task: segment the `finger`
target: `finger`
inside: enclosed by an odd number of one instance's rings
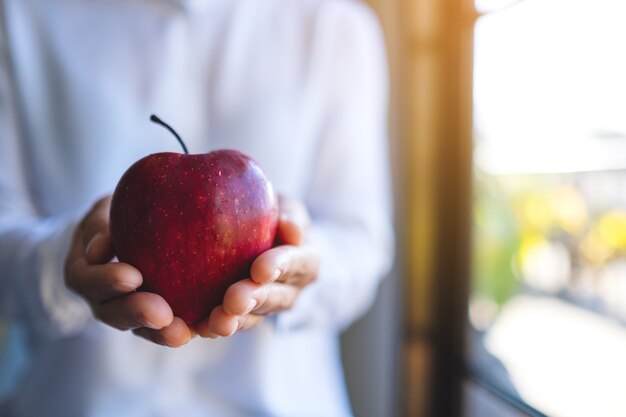
[[[128,264],[119,262],[99,265],[88,265],[85,258],[80,258],[73,266],[68,273],[66,283],[68,287],[92,303],[98,304],[113,298],[119,297],[135,290],[141,286],[143,282],[143,278],[139,270]]]
[[[99,320],[111,326],[120,330],[137,329],[135,328],[146,327],[152,329],[162,329],[172,324],[174,317],[171,308],[165,300],[160,296],[156,294],[147,292],[138,292],[114,299],[98,305],[93,306],[94,314]]]
[[[238,282],[230,286],[225,295],[224,302],[222,307],[225,312],[233,316],[244,316],[252,312],[258,315],[264,315],[276,313],[291,308],[294,304],[301,287],[279,283],[271,283],[262,285],[255,282],[250,279],[246,279]]]
[[[285,196],[280,196],[279,204],[280,212],[278,226],[278,239],[282,244],[299,245],[303,242],[305,233],[310,223],[310,219],[306,208],[299,200]]]
[[[185,322],[180,317],[175,317],[170,325],[158,330],[143,327],[133,330],[134,334],[145,339],[164,346],[173,347],[179,347],[186,344],[195,336],[195,332],[187,326]]]
[[[108,230],[105,232],[98,232],[89,242],[85,250],[85,257],[90,264],[102,264],[111,261],[114,255],[114,251],[110,234]]]
[[[74,232],[72,240],[64,265],[64,276],[66,285],[71,288],[71,281],[73,277],[73,272],[77,267],[77,263],[84,259],[84,248],[82,244],[82,232],[78,226]]]
[[[309,246],[294,246],[286,245],[273,248],[265,252],[255,259],[251,267],[251,279],[258,283],[264,284],[276,281],[296,285],[301,287],[306,285],[316,279],[319,269],[319,257],[316,250]]]
[[[219,335],[211,331],[209,327],[209,319],[207,318],[199,322],[194,325],[194,329],[195,331],[200,337],[207,338],[215,339],[219,337]]]
[[[208,318],[200,322],[196,325],[196,329],[201,337],[209,337],[214,338],[219,336],[226,337],[234,334],[239,327],[239,323],[240,317],[225,312],[222,306],[215,307]]]
[[[79,226],[82,231],[82,238],[84,247],[86,247],[93,237],[98,233],[108,233],[109,227],[109,217],[111,197],[107,196],[96,202]]]
[[[290,309],[293,307],[301,288],[296,286],[278,283],[271,283],[260,287],[253,295],[253,297],[257,302],[255,308],[251,311],[255,314],[260,315],[266,315],[273,314]]]
[[[244,315],[250,313],[258,304],[258,297],[257,292],[261,287],[262,285],[250,279],[245,279],[232,284],[226,291],[222,307],[223,307],[224,311],[232,315]]]
[[[303,242],[304,238],[304,230],[296,223],[289,219],[284,218],[281,216],[279,218],[277,230],[278,241],[280,244],[299,245]]]
[[[264,316],[253,314],[249,314],[244,316],[240,317],[238,331],[244,331],[249,330],[259,325],[263,320]]]

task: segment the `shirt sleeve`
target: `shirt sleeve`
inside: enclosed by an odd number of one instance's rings
[[[385,48],[382,34],[376,17],[366,6],[356,2],[336,2],[344,6],[334,9],[322,29],[324,33],[321,47],[330,52],[317,57],[329,63],[324,85],[327,97],[320,143],[311,183],[305,202],[310,211],[313,222],[308,238],[309,243],[317,247],[321,256],[319,280],[302,290],[294,308],[278,315],[276,322],[279,330],[291,330],[306,326],[320,326],[343,329],[366,311],[373,302],[379,282],[391,267],[393,255],[393,236],[388,158],[387,123],[388,86]]]
[[[90,315],[87,305],[65,287],[63,275],[63,264],[75,226],[75,219],[59,217],[47,218],[39,215],[28,191],[28,173],[24,158],[24,141],[20,141],[19,122],[14,85],[11,81],[10,62],[4,24],[0,21],[0,316],[4,319],[20,322],[36,332],[37,336],[56,337],[74,332],[83,326]]]

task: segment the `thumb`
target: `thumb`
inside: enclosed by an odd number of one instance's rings
[[[299,245],[303,242],[305,234],[310,222],[310,218],[307,210],[303,203],[294,198],[285,196],[279,196],[279,203],[278,238],[281,244],[294,245]]]

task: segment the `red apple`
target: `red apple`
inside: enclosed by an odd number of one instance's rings
[[[240,152],[232,150],[220,150],[196,155],[169,153],[152,154],[138,161],[127,170],[116,187],[111,203],[110,226],[114,249],[119,260],[133,265],[142,273],[144,281],[141,289],[159,294],[170,304],[175,315],[192,324],[207,316],[213,308],[221,304],[226,290],[232,284],[248,276],[251,263],[259,255],[271,247],[275,238],[278,214],[277,198],[269,181],[259,166],[250,158]]]

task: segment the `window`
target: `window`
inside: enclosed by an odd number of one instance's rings
[[[522,0],[503,10],[489,13],[495,1],[477,1],[477,9],[489,12],[478,19],[475,31],[474,80],[474,147],[472,287],[469,308],[470,336],[468,353],[471,372],[482,382],[541,413],[556,417],[626,416],[626,401],[623,382],[626,372],[626,47],[626,3],[620,0]]]

